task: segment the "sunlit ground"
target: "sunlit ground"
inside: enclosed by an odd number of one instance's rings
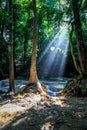
[[[42,74],[41,77],[63,77],[65,68],[66,67],[67,57],[68,57],[67,54],[68,46],[69,44],[67,31],[67,27],[65,26],[66,27],[61,27],[59,32],[55,35],[54,39],[50,42],[42,54],[38,61],[38,65],[39,64],[43,61],[43,65],[42,63],[40,67],[39,73]]]
[[[32,93],[27,93],[29,94],[25,96],[25,94],[21,96],[23,97],[19,99],[15,97],[12,101],[12,99],[10,100],[7,99],[7,103],[5,99],[4,105],[0,106],[0,125],[1,130],[25,130],[23,129],[30,130],[86,130],[87,126],[87,109],[86,111],[87,105],[87,98],[67,97],[66,98],[62,96],[63,97],[54,97],[50,100],[44,96],[42,96],[39,94],[37,95],[31,92]],[[81,128],[83,129],[80,129]]]

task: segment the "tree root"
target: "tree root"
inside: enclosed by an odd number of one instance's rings
[[[57,94],[59,96],[63,95],[66,96],[87,96],[87,79],[83,78],[85,77],[80,76],[79,77],[68,83],[68,84],[65,89]]]
[[[39,94],[43,95],[44,96],[49,99],[51,99],[51,96],[48,95],[48,92],[45,85],[41,82],[38,80],[37,82],[33,83],[29,83],[25,86],[23,86],[20,88],[19,89],[19,93],[22,93],[26,91],[26,88],[27,90],[30,86],[35,85],[36,88],[34,89],[39,92]]]
[[[38,90],[41,94],[42,95],[49,99],[53,98],[49,95],[48,94],[47,88],[46,87],[43,83],[39,81],[38,83],[37,81],[37,86]]]

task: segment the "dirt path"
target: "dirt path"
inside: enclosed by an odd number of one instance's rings
[[[50,100],[43,96],[39,94],[30,93],[28,94],[23,94],[21,97],[20,95],[12,99],[8,98],[9,99],[3,98],[5,99],[0,98],[1,101],[0,106],[0,130],[87,130],[87,98],[82,98],[70,97],[64,98],[66,97],[61,97],[53,98]]]

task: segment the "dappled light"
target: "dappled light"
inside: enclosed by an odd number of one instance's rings
[[[63,126],[65,129],[66,130],[70,129],[74,130],[77,126],[78,127],[77,130],[79,130],[82,125],[85,130],[87,126],[86,114],[86,110],[85,109],[83,113],[82,110],[85,108],[86,104],[85,104],[87,100],[85,99],[73,97],[73,98],[66,98],[62,96],[63,97],[55,97],[50,100],[45,97],[44,97],[40,95],[30,94],[29,98],[28,96],[27,98],[27,94],[25,98],[23,96],[22,99],[14,99],[9,101],[8,105],[9,105],[10,101],[13,106],[15,100],[17,106],[21,106],[20,107],[25,109],[26,111],[22,112],[18,111],[17,110],[16,117],[14,112],[12,116],[9,112],[8,110],[4,116],[3,114],[3,119],[6,118],[8,119],[6,125],[3,126],[1,123],[1,130],[7,130],[11,129],[14,130],[18,129],[25,130],[23,129],[30,130],[50,130],[58,130],[62,128]],[[11,108],[14,110],[15,109],[15,113],[16,112],[16,108],[15,108]],[[4,109],[4,104],[3,107]],[[25,101],[25,105],[24,103]],[[1,112],[0,114],[1,116]],[[9,121],[10,119],[10,123]]]

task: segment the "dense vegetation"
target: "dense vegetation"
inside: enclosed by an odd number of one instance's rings
[[[39,75],[37,77],[36,67],[36,59],[35,57],[39,58],[41,54],[47,46],[51,40],[52,40],[59,30],[61,26],[68,25],[68,32],[70,44],[68,51],[68,61],[65,73],[66,77],[67,76],[83,75],[81,76],[87,75],[87,1],[85,0],[53,0],[49,1],[45,0],[13,0],[0,0],[0,79],[2,79],[9,76],[11,83],[12,84],[13,84],[14,76],[16,77],[23,74],[25,78],[30,77],[36,77],[35,78],[35,79],[30,78],[29,83],[36,82],[35,80],[37,80]],[[35,76],[34,75],[34,73],[31,76],[31,72],[36,72]],[[35,52],[35,53],[32,53],[32,44],[33,46],[33,52]],[[39,68],[41,64],[37,66],[37,70]],[[35,62],[31,62],[31,59],[35,61]],[[32,67],[30,70],[30,66],[33,66],[33,70]],[[36,51],[37,51],[37,55],[36,55]],[[21,71],[18,70],[21,69]],[[44,63],[44,58],[43,61]]]

